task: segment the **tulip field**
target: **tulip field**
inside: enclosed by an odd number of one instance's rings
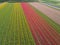
[[[52,12],[48,13],[45,12],[44,14],[44,12],[40,7],[38,10],[38,7],[34,6],[34,4],[38,6],[37,4],[39,3],[22,2],[18,3],[20,2],[13,3],[3,2],[5,3],[1,3],[0,6],[0,45],[60,45],[60,19],[59,21],[60,17],[59,18],[60,14],[59,16],[60,13],[57,13],[60,11],[57,12],[56,10],[56,14],[57,14],[56,16],[54,12],[54,15]],[[50,14],[51,13],[53,14]]]

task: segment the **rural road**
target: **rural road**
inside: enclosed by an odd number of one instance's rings
[[[60,25],[60,11],[58,10],[56,10],[47,6],[46,5],[35,2],[33,3],[28,3],[33,6],[44,14],[50,18],[55,22]]]

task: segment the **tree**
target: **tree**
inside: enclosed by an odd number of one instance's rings
[[[39,0],[0,0],[0,2],[8,1],[13,2],[37,2]]]

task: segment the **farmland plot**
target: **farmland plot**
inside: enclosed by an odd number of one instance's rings
[[[56,29],[54,26],[53,28],[54,24],[56,27],[60,27],[56,24],[56,26],[55,24],[52,20],[49,19],[51,18],[46,17],[46,15],[41,14],[40,11],[39,11],[34,7],[29,4],[30,3],[22,2],[20,3],[18,2],[14,3],[6,3],[2,5],[0,5],[1,9],[0,7],[0,45],[60,45],[60,33],[58,32],[60,28]],[[56,30],[57,30],[58,30],[57,32]]]

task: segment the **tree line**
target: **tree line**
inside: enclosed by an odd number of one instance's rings
[[[38,0],[0,0],[0,2],[7,2],[5,1],[12,2],[38,2]]]

